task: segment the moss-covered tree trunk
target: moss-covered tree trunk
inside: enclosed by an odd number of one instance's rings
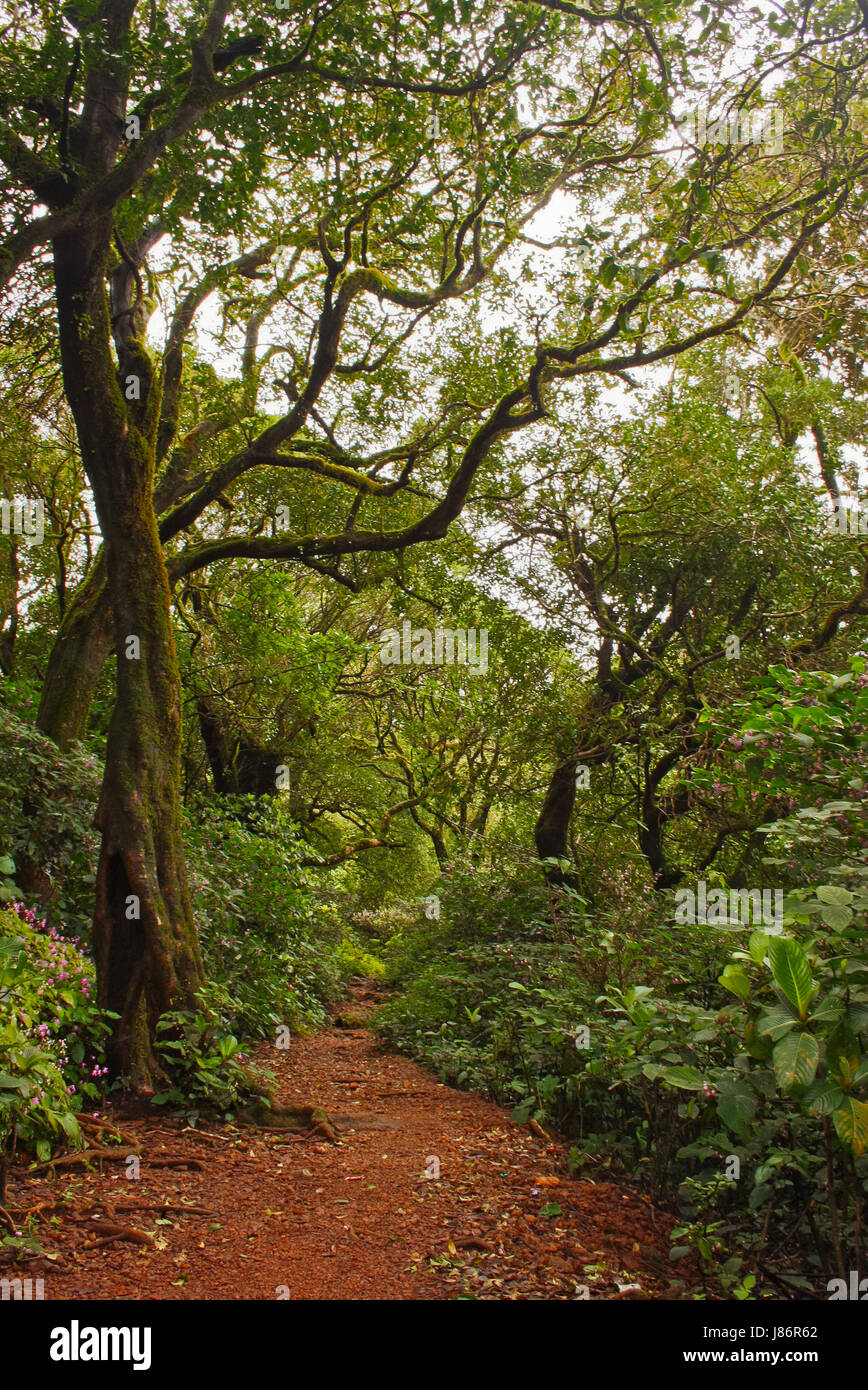
[[[37,718],[37,726],[62,749],[85,736],[89,711],[100,675],[113,646],[111,613],[107,598],[105,558],[102,553],[91,572],[76,591],[66,610],[51,651],[44,679]]]
[[[190,1006],[203,977],[185,870],[180,825],[181,688],[171,623],[170,592],[152,501],[158,389],[144,344],[144,321],[131,311],[123,332],[110,319],[105,280],[112,244],[112,223],[107,217],[54,242],[55,279],[64,381],[103,536],[107,592],[117,664],[116,702],[108,737],[104,782],[97,815],[102,841],[97,877],[94,930],[99,1002],[119,1015],[111,1043],[112,1071],[128,1076],[137,1089],[148,1090],[158,1070],[153,1048],[155,1024],[162,1011]]]
[[[117,696],[108,736],[105,776],[96,820],[103,836],[97,877],[94,935],[100,1002],[121,1015],[114,1041],[114,1068],[129,1075],[138,1088],[147,1087],[154,1071],[152,1044],[156,1022],[162,1012],[190,1004],[203,975],[186,878],[181,836],[179,794],[181,723],[181,690],[171,625],[169,587],[149,498],[132,487],[118,500],[122,526],[107,548],[117,656]]]

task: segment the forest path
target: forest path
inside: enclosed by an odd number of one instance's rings
[[[16,1182],[15,1201],[27,1207],[66,1196],[73,1204],[57,1229],[45,1228],[46,1249],[59,1251],[62,1259],[18,1272],[44,1275],[47,1299],[259,1299],[376,1300],[633,1298],[679,1296],[670,1286],[676,1270],[668,1261],[670,1219],[639,1194],[602,1178],[572,1180],[563,1143],[511,1123],[507,1111],[473,1093],[455,1091],[405,1057],[380,1051],[370,1031],[360,1025],[379,998],[373,981],[357,981],[331,1027],[279,1051],[264,1045],[261,1057],[278,1077],[280,1101],[314,1103],[328,1112],[340,1141],[227,1126],[199,1132],[166,1115],[118,1122],[143,1145],[140,1178],[126,1181],[122,1163],[107,1163],[102,1174],[74,1168],[49,1180]],[[84,1241],[107,1236],[91,1221],[129,1223],[154,1243],[111,1242],[88,1250]]]

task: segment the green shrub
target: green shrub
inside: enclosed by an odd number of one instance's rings
[[[0,1006],[4,1018],[0,1030],[0,1192],[5,1186],[7,1168],[15,1152],[28,1153],[45,1162],[57,1145],[81,1143],[78,1115],[84,1102],[101,1100],[106,1072],[101,1054],[108,1023],[94,1003],[94,970],[77,942],[64,938],[19,903],[13,909],[0,910]]]
[[[154,1104],[171,1104],[182,1108],[195,1119],[202,1110],[215,1110],[227,1114],[236,1110],[254,1095],[259,1099],[271,1078],[261,1069],[251,1067],[237,1037],[226,1030],[225,1017],[232,1010],[229,999],[220,987],[207,985],[199,992],[200,1008],[195,1011],[178,1011],[164,1014],[158,1023],[156,1049],[161,1056],[171,1083],[168,1089],[154,1096]]]
[[[11,878],[24,862],[31,861],[40,872],[40,898],[31,897],[30,902],[71,935],[89,939],[99,838],[93,826],[102,769],[96,756],[80,748],[64,752],[0,701],[0,803],[4,807],[0,830],[0,903],[23,895]]]
[[[64,937],[23,904],[15,903],[0,911],[0,949],[4,965],[0,995],[6,1016],[33,1043],[43,1048],[60,1066],[65,1085],[78,1100],[97,1101],[103,1095],[104,1045],[111,1015],[99,1009],[95,1001],[96,988],[94,964],[78,940]]]
[[[319,910],[312,875],[298,864],[303,850],[278,798],[227,797],[193,800],[186,809],[185,840],[189,871],[208,982],[222,987],[221,1015],[226,1032],[242,1038],[272,1036],[279,1023],[301,1033],[325,1022],[325,1003],[339,993],[340,970],[335,955],[342,936],[340,923]]]
[[[418,922],[390,943],[390,974],[404,989],[381,1010],[378,1025],[387,1040],[418,1058],[453,1084],[481,1089],[512,1108],[514,1120],[552,1124],[574,1139],[573,1166],[601,1159],[638,1178],[657,1198],[676,1202],[683,1219],[675,1253],[695,1252],[707,1276],[736,1298],[753,1297],[744,1263],[797,1239],[809,1274],[784,1271],[784,1287],[808,1288],[840,1267],[858,1267],[860,1214],[868,1179],[865,1032],[864,895],[851,888],[798,889],[785,900],[787,931],[775,944],[765,933],[742,928],[745,945],[733,955],[732,927],[673,925],[669,894],[625,904],[618,932],[609,913],[590,915],[576,894],[559,894],[555,911],[541,909],[548,896],[522,874],[513,882],[458,871],[441,880],[442,919]],[[801,946],[791,935],[819,917],[823,929]]]

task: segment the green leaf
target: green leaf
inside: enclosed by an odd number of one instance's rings
[[[69,1138],[76,1141],[80,1138],[80,1128],[77,1120],[75,1116],[72,1112],[63,1112],[60,1116],[60,1121],[63,1129]]]
[[[786,1092],[796,1085],[807,1085],[813,1081],[819,1060],[819,1046],[815,1037],[807,1032],[790,1033],[776,1044],[773,1053],[773,1064],[777,1083],[782,1091]]]
[[[753,1188],[748,1201],[748,1210],[752,1212],[756,1211],[766,1200],[773,1192],[772,1184],[760,1183]]]
[[[832,1116],[836,1131],[841,1142],[857,1157],[865,1153],[868,1148],[868,1104],[848,1096],[841,1107],[835,1110]]]
[[[540,1216],[551,1218],[559,1216],[563,1214],[562,1209],[557,1202],[552,1202],[540,1209]]]
[[[810,1114],[817,1116],[829,1114],[843,1103],[844,1097],[843,1091],[833,1082],[827,1079],[816,1079],[809,1086],[803,1097],[803,1101],[807,1106]]]
[[[769,1036],[774,1043],[787,1034],[796,1026],[797,1020],[785,1009],[781,1007],[770,1008],[757,1019],[757,1031],[760,1036]]]
[[[664,1071],[662,1079],[670,1085],[678,1088],[693,1091],[701,1091],[704,1084],[702,1074],[696,1069],[688,1065],[667,1067]]]
[[[8,876],[14,874],[16,869],[15,861],[8,855],[4,855],[0,857],[0,874]]]
[[[837,932],[843,930],[853,921],[854,915],[851,909],[847,906],[827,905],[822,908],[820,915],[825,925],[831,930]]]
[[[853,893],[842,887],[835,885],[820,885],[816,891],[816,896],[823,903],[841,906],[849,906],[853,900]]]
[[[801,946],[791,938],[775,938],[770,940],[769,957],[775,982],[798,1011],[801,1018],[805,1017],[813,992],[813,983],[807,958]]]
[[[748,944],[748,950],[753,961],[757,964],[762,964],[768,954],[769,948],[769,936],[765,933],[756,931],[751,934]]]
[[[607,256],[602,263],[598,274],[598,278],[601,284],[607,288],[611,287],[614,281],[617,270],[617,263],[612,256]]]
[[[811,1013],[809,1021],[813,1023],[817,1022],[824,1023],[836,1023],[842,1018],[845,1007],[842,1000],[833,997],[824,999]]]
[[[751,982],[743,967],[737,964],[729,963],[718,978],[720,984],[740,998],[745,999],[749,997],[751,989]]]
[[[727,1127],[740,1137],[747,1139],[757,1103],[754,1093],[745,1082],[726,1079],[720,1083],[717,1104],[718,1113]]]

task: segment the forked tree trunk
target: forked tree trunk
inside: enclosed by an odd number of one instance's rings
[[[97,875],[94,928],[99,1003],[119,1014],[110,1045],[110,1067],[140,1090],[149,1090],[160,1071],[153,1048],[156,1019],[166,1010],[190,1007],[204,977],[184,865],[180,824],[181,687],[171,622],[170,591],[152,503],[156,398],[146,353],[131,342],[119,367],[121,383],[135,366],[140,397],[130,406],[115,373],[105,281],[112,230],[109,218],[55,241],[55,279],[64,381],[102,531],[117,664],[117,696],[108,736],[104,781],[96,820],[103,837]]]

